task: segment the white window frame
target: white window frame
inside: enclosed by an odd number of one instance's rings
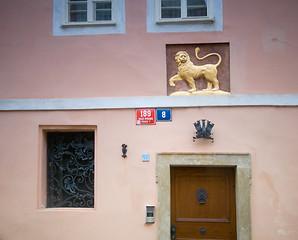
[[[195,22],[210,23],[214,22],[213,6],[214,2],[213,0],[206,0],[207,2],[207,16],[191,17],[187,17],[187,0],[181,0],[181,17],[179,18],[162,18],[161,15],[161,0],[155,0],[155,12],[156,22],[157,24],[170,23],[189,22]]]
[[[202,17],[195,19],[188,18],[186,19],[171,19],[168,21],[162,21],[160,18],[160,0],[147,0],[147,33],[163,33],[190,32],[223,31],[223,0],[214,0],[210,1],[209,6],[209,12],[207,17]]]
[[[125,23],[125,0],[112,0],[112,20],[106,21],[94,21],[93,18],[94,14],[93,9],[91,5],[97,2],[104,2],[107,0],[88,0],[90,3],[89,7],[91,15],[87,22],[69,22],[68,17],[68,0],[53,0],[53,35],[56,36],[89,35],[114,34],[124,34],[126,30]]]
[[[62,12],[64,13],[62,17],[63,20],[61,26],[64,27],[81,26],[100,25],[116,25],[116,20],[115,22],[116,16],[116,1],[114,0],[110,0],[108,1],[112,3],[112,19],[110,20],[106,20],[96,21],[95,19],[96,15],[95,10],[95,4],[101,2],[107,2],[107,0],[87,0],[87,22],[70,22],[69,19],[69,13],[70,15],[69,8],[69,1],[71,0],[63,0]]]

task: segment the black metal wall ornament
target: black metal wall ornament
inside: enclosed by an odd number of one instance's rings
[[[208,120],[205,119],[199,120],[198,121],[194,123],[194,125],[196,129],[196,136],[192,138],[195,143],[195,139],[201,138],[210,139],[211,139],[213,144],[214,140],[211,136],[213,134],[211,133],[212,129],[214,126],[214,124]],[[207,124],[206,126],[206,122],[207,120]]]
[[[196,197],[200,204],[205,204],[208,197],[207,191],[203,188],[199,188],[201,189],[198,189],[196,193]]]
[[[126,152],[127,154],[127,145],[126,144],[122,144],[122,157],[125,158],[127,157]]]

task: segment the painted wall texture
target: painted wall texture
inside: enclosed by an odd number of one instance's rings
[[[161,152],[206,153],[250,153],[252,163],[251,206],[251,218],[252,240],[281,240],[297,238],[298,213],[297,202],[298,164],[297,160],[298,131],[297,122],[298,106],[260,106],[259,107],[187,107],[173,108],[173,122],[160,122],[151,126],[135,126],[135,108],[89,110],[17,111],[0,111],[0,240],[60,240],[102,239],[106,240],[125,239],[158,240],[158,214],[155,224],[145,224],[145,205],[158,205],[157,184],[155,180],[156,168],[156,154]],[[255,0],[223,1],[223,31],[212,32],[164,33],[146,33],[146,0],[126,0],[125,5],[125,34],[115,34],[72,36],[53,36],[53,0],[33,0],[27,1],[14,0],[3,3],[0,12],[0,99],[26,99],[85,98],[157,96],[167,96],[166,44],[230,43],[230,83],[231,95],[248,94],[298,94],[297,43],[298,1],[290,0],[285,1]],[[45,150],[41,143],[40,126],[96,126],[95,191],[95,209],[46,209],[41,206],[44,190],[41,185],[42,173],[42,154]],[[206,118],[216,124],[213,131],[214,143],[207,140],[191,141],[195,131],[193,122]],[[128,157],[124,160],[121,156],[122,143],[128,144]],[[142,154],[150,154],[150,162],[142,162]]]
[[[53,4],[52,0],[43,1],[33,0],[26,2],[14,0],[7,2],[1,10],[0,66],[1,80],[0,97],[4,99],[11,98],[67,98],[90,97],[143,96],[155,96],[166,95],[165,77],[166,73],[166,59],[165,44],[193,43],[230,42],[231,78],[231,93],[236,94],[250,93],[248,94],[296,93],[297,81],[292,80],[298,75],[296,54],[297,52],[296,41],[298,34],[295,24],[298,18],[296,12],[297,3],[293,0],[284,2],[252,1],[228,1],[223,3],[224,30],[220,32],[170,33],[146,33],[146,1],[132,0],[126,2],[126,34],[114,34],[78,36],[54,37],[52,33]],[[118,69],[113,71],[108,69]]]
[[[296,189],[297,177],[296,148],[297,144],[296,127],[291,131],[284,131],[283,120],[287,120],[287,126],[295,126],[298,112],[296,108],[271,108],[261,107],[257,109],[245,108],[234,109],[228,108],[173,109],[173,123],[159,123],[155,126],[135,126],[134,110],[79,111],[59,112],[30,112],[26,114],[18,112],[1,113],[1,190],[1,226],[0,230],[2,239],[80,239],[84,238],[97,239],[132,239],[157,239],[157,224],[145,225],[145,205],[157,205],[157,185],[155,181],[155,170],[156,152],[223,152],[250,153],[252,157],[252,183],[251,187],[252,233],[253,239],[294,239],[297,233],[297,192],[290,189]],[[44,125],[97,125],[96,192],[95,210],[50,210],[42,209],[38,206],[40,195],[39,173],[40,159],[39,150],[39,124]],[[208,140],[199,140],[193,143],[192,138],[194,134],[193,121],[201,117],[211,119],[215,122],[214,133],[215,140],[213,144]],[[121,156],[121,143],[128,144],[128,157],[124,160]],[[150,162],[142,162],[141,156],[144,152],[150,154]],[[120,128],[118,118],[122,123]]]

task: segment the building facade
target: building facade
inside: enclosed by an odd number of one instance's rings
[[[0,153],[0,240],[102,239],[106,240],[125,239],[160,240],[181,239],[296,239],[298,222],[297,163],[298,128],[296,123],[298,116],[297,46],[298,30],[294,25],[298,22],[296,1],[233,1],[211,0],[205,1],[123,0],[101,1],[32,0],[28,1],[13,0],[3,3],[1,8],[0,65]],[[201,61],[196,58],[195,50],[198,46],[201,51],[196,55],[203,57],[210,53],[218,53],[222,60],[217,68],[220,94],[215,93],[214,84],[205,71],[194,77],[196,90],[192,92],[188,81],[176,78],[174,88],[168,80],[179,71],[175,56],[178,51],[186,51],[194,65],[216,64],[218,57],[213,56]],[[210,81],[213,91],[203,91]],[[207,121],[215,125],[208,129]],[[181,91],[183,96],[172,96]]]

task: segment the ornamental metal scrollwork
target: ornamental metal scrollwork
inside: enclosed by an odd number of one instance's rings
[[[47,187],[48,191],[47,198],[47,207],[74,207],[89,208],[94,206],[94,132],[49,132],[47,135]]]
[[[196,197],[200,204],[205,204],[206,202],[206,200],[208,197],[207,191],[203,188],[199,188],[201,189],[198,189],[196,193]]]

